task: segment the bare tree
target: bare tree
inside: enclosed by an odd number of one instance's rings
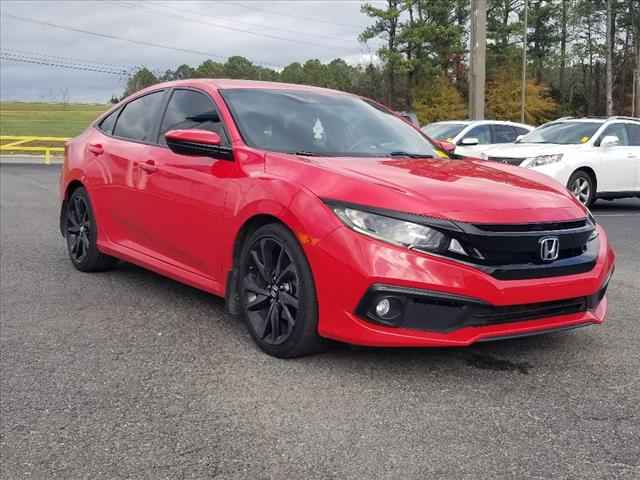
[[[607,50],[606,71],[606,115],[610,117],[613,113],[613,99],[612,95],[613,87],[613,50],[614,46],[613,39],[613,19],[612,4],[613,0],[607,0],[607,13],[606,17],[607,25],[606,29],[607,35],[607,45],[606,52]]]

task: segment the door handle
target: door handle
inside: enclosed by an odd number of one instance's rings
[[[153,160],[147,160],[146,162],[142,163],[139,164],[140,168],[148,173],[152,173],[157,171],[158,167],[155,165],[155,161]]]
[[[87,149],[92,153],[96,155],[100,155],[104,153],[104,149],[102,145],[103,144],[95,143],[89,143]]]

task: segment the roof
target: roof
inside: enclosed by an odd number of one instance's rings
[[[434,122],[428,125],[438,124],[439,125],[452,125],[459,124],[468,125],[483,124],[488,123],[495,124],[512,125],[519,126],[527,128],[534,128],[534,127],[518,122],[487,119],[486,119],[484,120],[458,120],[442,121]]]
[[[205,85],[219,89],[276,89],[299,90],[309,90],[331,92],[338,94],[351,95],[347,92],[329,89],[321,87],[306,85],[251,80],[229,79],[215,79],[203,78],[201,79],[189,79],[172,81],[153,85],[154,88],[161,88],[181,86],[190,86]]]

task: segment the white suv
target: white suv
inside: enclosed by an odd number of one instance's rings
[[[521,138],[514,144],[494,147],[482,153],[481,158],[533,169],[552,177],[567,187],[582,204],[589,206],[598,198],[610,199],[629,197],[640,197],[640,119],[629,117],[611,117],[609,118],[564,118],[543,125]]]
[[[421,130],[432,139],[437,141],[447,153],[455,157],[475,157],[479,158],[481,153],[487,149],[499,144],[513,143],[519,136],[527,134],[535,128],[528,125],[513,122],[488,120],[480,121],[450,121],[436,122],[423,126]]]

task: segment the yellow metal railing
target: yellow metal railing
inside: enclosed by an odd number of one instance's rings
[[[0,153],[7,152],[30,152],[37,153],[39,152],[44,154],[44,164],[51,164],[51,152],[59,153],[64,152],[64,145],[60,146],[50,146],[50,144],[55,144],[59,143],[63,144],[70,138],[54,137],[20,136],[0,136]],[[28,145],[33,142],[44,143],[47,145],[36,145],[38,146]]]

